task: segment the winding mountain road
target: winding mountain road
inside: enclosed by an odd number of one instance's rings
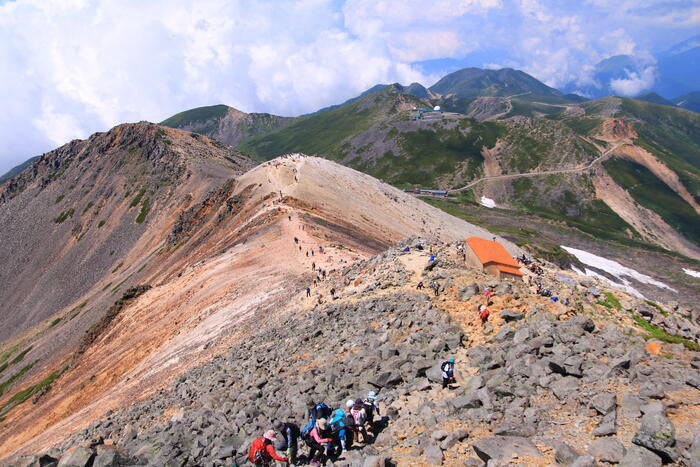
[[[450,193],[455,192],[461,192],[467,190],[480,183],[486,181],[513,179],[546,175],[583,172],[589,170],[606,158],[616,149],[622,144],[624,144],[624,141],[613,141],[611,147],[604,151],[595,159],[586,165],[582,167],[546,171],[530,172],[518,174],[509,174],[488,176],[475,180],[464,186],[459,188],[449,190]]]

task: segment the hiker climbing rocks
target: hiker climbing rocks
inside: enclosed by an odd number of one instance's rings
[[[358,399],[354,401],[354,406],[349,410],[355,423],[355,427],[354,431],[356,434],[361,435],[361,441],[359,436],[357,438],[358,442],[367,443],[367,432],[365,426],[366,419],[367,419],[365,407],[364,403],[362,399]]]
[[[314,256],[314,250],[312,247],[311,251],[311,255]]]
[[[436,283],[433,283],[434,294],[435,296],[439,296],[440,287],[439,283],[435,282]]]
[[[311,291],[310,287],[307,287],[306,290],[306,296],[309,297],[311,296]]]
[[[486,287],[484,294],[484,297],[488,300],[493,296],[493,292],[491,288],[492,287]]]
[[[315,270],[316,268],[315,262],[312,262],[312,270]]]
[[[335,300],[335,292],[336,292],[335,288],[331,288],[330,291],[331,295]]]
[[[363,402],[366,414],[366,422],[368,425],[373,437],[376,437],[377,433],[377,427],[374,420],[375,415],[380,416],[379,407],[376,402],[377,396],[376,392],[370,391],[367,395]]]
[[[295,464],[297,459],[298,447],[298,441],[301,434],[299,427],[295,423],[289,422],[284,422],[278,420],[273,424],[273,428],[282,435],[278,440],[275,446],[276,449],[280,451],[285,451],[290,463]]]
[[[309,456],[311,465],[317,466],[321,466],[321,460],[325,464],[328,452],[332,447],[332,441],[331,434],[328,428],[327,418],[320,418],[315,422],[314,426],[306,440],[307,445],[310,449]]]
[[[442,363],[441,367],[442,377],[442,389],[448,388],[450,383],[455,383],[456,381],[454,377],[454,373],[455,359],[450,357],[450,359]]]
[[[416,288],[419,290],[422,290],[424,285],[423,281],[419,281]]]
[[[334,442],[340,445],[341,451],[347,451],[348,447],[348,438],[349,434],[345,424],[346,418],[346,412],[342,409],[338,409],[334,411],[333,416],[330,420],[329,424]]]
[[[294,239],[295,244],[298,244],[299,240],[297,237],[292,238]]]
[[[276,434],[272,429],[264,433],[263,437],[255,439],[251,445],[249,452],[248,459],[253,465],[260,466],[270,466],[273,460],[284,462],[288,462],[287,458],[280,457],[275,451],[273,444],[276,440]]]
[[[479,313],[482,325],[483,327],[487,321],[490,314],[490,313],[487,307],[483,305],[481,305],[479,309]]]
[[[331,409],[324,403],[315,403],[311,398],[307,402],[309,421],[306,426],[302,430],[302,434],[306,434],[310,432],[313,428],[317,420],[323,418],[328,418],[331,414]]]

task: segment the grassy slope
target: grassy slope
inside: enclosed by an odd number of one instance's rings
[[[229,107],[225,105],[222,104],[196,108],[181,112],[161,122],[160,124],[166,126],[174,128],[181,128],[188,125],[209,120],[220,119],[227,114]]]

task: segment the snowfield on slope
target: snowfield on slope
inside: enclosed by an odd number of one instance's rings
[[[691,276],[698,278],[700,278],[700,272],[685,268],[683,268],[683,272]]]
[[[480,204],[485,207],[490,208],[495,208],[496,204],[494,200],[484,196],[483,195],[480,199],[479,204]]]
[[[578,268],[572,267],[575,272],[588,276],[597,278],[605,281],[616,287],[622,287],[630,293],[641,298],[644,298],[642,294],[631,286],[631,282],[626,277],[633,279],[641,283],[650,285],[676,292],[676,290],[661,282],[649,276],[628,267],[624,266],[617,262],[585,251],[569,247],[562,246],[563,249],[574,256],[585,265],[602,270],[616,277],[622,283],[617,283],[602,275],[592,270],[587,268],[582,272]]]

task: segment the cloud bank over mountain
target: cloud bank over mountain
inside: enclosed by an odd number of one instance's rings
[[[700,25],[700,8],[694,2],[624,1],[612,6],[601,0],[589,0],[575,9],[556,1],[518,0],[456,0],[395,2],[371,0],[280,0],[263,2],[216,0],[141,1],[73,0],[20,0],[0,2],[0,95],[5,110],[0,117],[0,173],[33,155],[124,121],[159,120],[183,109],[222,102],[246,111],[264,111],[285,115],[300,114],[342,101],[375,84],[392,82],[432,84],[445,70],[431,62],[440,59],[466,60],[476,66],[508,66],[520,68],[555,87],[570,83],[590,84],[593,67],[603,58],[666,47],[685,38]],[[631,93],[655,77],[652,63],[648,73],[634,74],[616,84],[621,93]]]

